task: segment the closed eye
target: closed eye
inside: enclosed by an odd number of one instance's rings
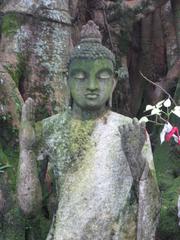
[[[99,74],[98,78],[104,80],[109,79],[111,76],[109,72],[105,71],[104,71],[100,73]]]
[[[80,80],[84,80],[85,78],[85,74],[83,72],[79,72],[75,74],[74,77],[76,79]]]

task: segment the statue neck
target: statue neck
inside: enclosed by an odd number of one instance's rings
[[[109,107],[105,106],[100,109],[96,110],[86,110],[82,109],[74,103],[73,102],[72,113],[73,117],[77,119],[86,120],[95,120],[102,117],[106,112],[107,114],[108,109],[108,108]]]

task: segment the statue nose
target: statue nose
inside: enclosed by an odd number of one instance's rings
[[[88,83],[87,89],[93,91],[98,89],[99,87],[98,81],[95,79],[90,79]]]

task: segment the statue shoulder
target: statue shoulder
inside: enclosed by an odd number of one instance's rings
[[[70,115],[68,111],[64,111],[64,112],[59,113],[51,116],[36,123],[36,129],[37,135],[39,133],[44,136],[47,136],[53,134],[55,132],[59,131],[63,128],[64,128],[66,123],[68,122],[69,116]]]
[[[132,122],[132,118],[129,117],[112,111],[110,111],[108,118],[108,119],[114,123],[116,123],[118,126],[125,125]]]

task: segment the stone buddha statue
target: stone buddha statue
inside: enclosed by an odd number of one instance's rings
[[[22,109],[22,123],[20,135],[20,156],[17,189],[19,203],[20,207],[26,216],[35,215],[42,202],[41,185],[37,171],[36,160],[43,161],[48,161],[48,172],[52,169],[56,183],[57,203],[57,208],[46,240],[154,240],[159,212],[159,195],[149,138],[144,125],[136,120],[111,111],[110,107],[111,97],[115,86],[114,73],[115,59],[113,53],[101,44],[101,34],[93,21],[89,21],[82,29],[80,42],[74,49],[70,57],[68,68],[68,84],[72,100],[72,106],[63,112],[43,120],[39,123],[34,123],[34,104],[32,99],[27,99]]]

